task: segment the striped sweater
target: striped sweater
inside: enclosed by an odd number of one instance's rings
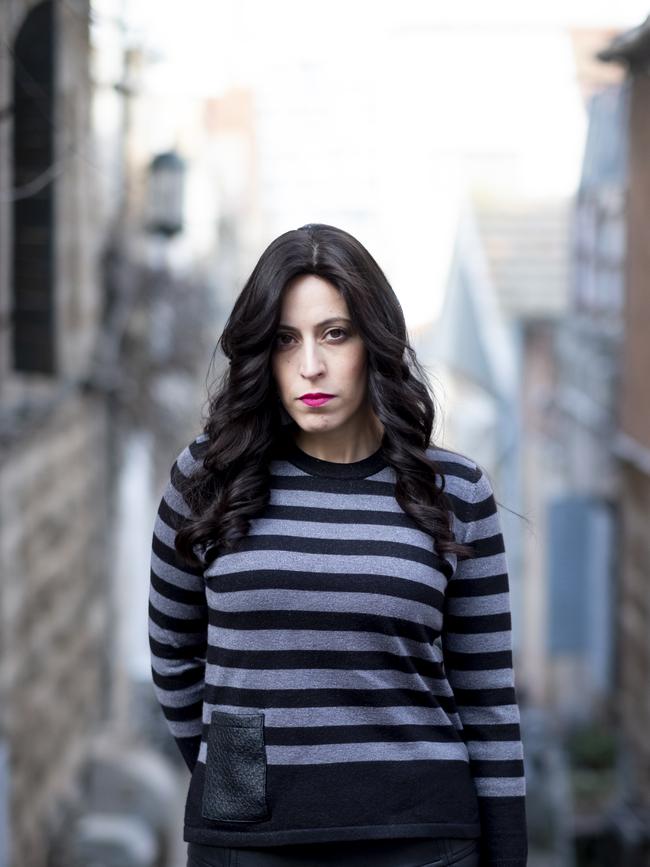
[[[190,509],[178,491],[180,475],[190,476],[201,461],[207,435],[200,435],[176,457],[155,520],[151,559],[149,633],[154,691],[191,774],[184,816],[184,841],[234,847],[393,837],[481,837],[483,867],[521,867],[527,858],[524,761],[512,660],[509,578],[499,518],[490,481],[479,465],[461,454],[433,446],[426,451],[445,476],[457,540],[474,545],[476,558],[438,557],[431,540],[401,508],[394,496],[395,474],[379,450],[363,460],[345,464],[316,459],[289,441],[271,462],[271,501],[232,551],[193,571],[179,564],[174,548],[175,531]]]

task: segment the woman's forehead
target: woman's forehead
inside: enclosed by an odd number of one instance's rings
[[[349,317],[348,305],[341,293],[332,283],[314,275],[301,275],[289,283],[285,289],[282,296],[281,313],[283,321],[288,325],[293,324],[289,319],[299,317],[315,324],[325,319],[337,316]]]

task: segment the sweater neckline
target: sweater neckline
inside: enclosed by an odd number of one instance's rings
[[[285,456],[290,463],[311,475],[323,477],[343,479],[364,478],[384,469],[387,465],[381,444],[375,452],[363,459],[347,463],[329,461],[314,457],[301,449],[292,438],[288,436],[285,448]]]

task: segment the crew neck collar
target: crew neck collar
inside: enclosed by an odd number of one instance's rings
[[[348,463],[333,462],[317,458],[300,449],[292,437],[288,437],[284,449],[286,459],[300,469],[311,475],[331,478],[350,479],[367,477],[381,470],[387,466],[381,446],[372,454],[363,459]]]

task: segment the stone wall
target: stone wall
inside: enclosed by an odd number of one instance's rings
[[[12,267],[13,116],[10,110],[0,126],[0,357],[0,687],[0,742],[9,759],[0,787],[0,826],[10,830],[0,844],[0,867],[39,867],[48,863],[50,843],[70,805],[83,801],[81,772],[94,739],[110,717],[111,685],[111,586],[109,582],[111,477],[110,416],[106,396],[85,387],[101,322],[102,294],[98,265],[105,229],[93,216],[91,93],[88,0],[54,3],[55,63],[55,96],[51,121],[55,127],[53,252],[56,366],[51,374],[16,371],[12,356]],[[11,3],[0,0],[0,32],[12,44],[35,2]],[[11,106],[13,89],[12,54],[5,50],[0,60],[0,105]]]
[[[109,587],[105,575],[110,545],[107,537],[106,412],[100,401],[74,393],[3,452],[0,477],[0,557],[3,580],[0,591],[0,631],[3,649],[0,658],[0,701],[3,733],[8,745],[11,773],[10,812],[12,864],[44,865],[50,834],[58,822],[57,810],[69,800],[74,801],[78,770],[85,758],[91,738],[106,718],[110,693],[108,616],[110,609]]]

